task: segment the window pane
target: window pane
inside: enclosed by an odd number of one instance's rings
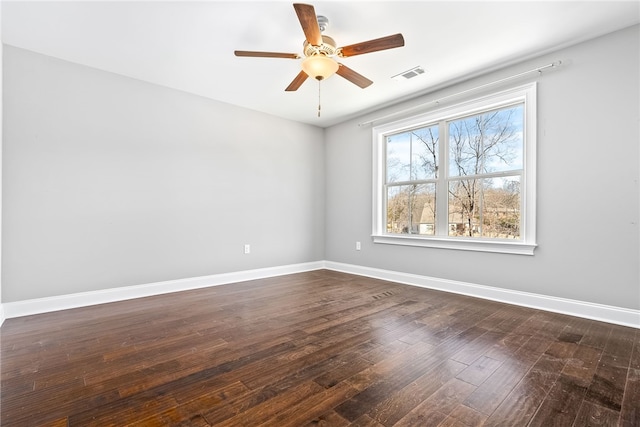
[[[522,104],[516,106],[495,110],[449,122],[448,126],[449,134],[449,176],[462,176],[504,171],[519,170],[523,168],[523,117],[524,109]]]
[[[388,187],[387,192],[387,233],[396,234],[412,234],[433,235],[435,231],[435,184],[422,184],[418,185],[409,185]]]
[[[480,235],[479,210],[482,180],[471,179],[469,180],[457,180],[449,182],[448,226],[449,224],[449,236],[458,236],[477,237]]]
[[[392,135],[387,137],[387,174],[386,183],[405,182],[419,180],[433,179],[437,177],[438,163],[438,126],[430,126]]]
[[[411,141],[409,133],[403,133],[387,137],[387,173],[386,182],[389,183],[409,181],[410,180],[411,148]]]
[[[412,222],[412,229],[415,233],[423,235],[435,235],[435,215],[436,209],[435,184],[423,184],[418,186],[417,187],[413,199],[412,205],[413,209]]]
[[[484,179],[483,220],[482,237],[498,238],[520,239],[521,202],[520,191],[520,176],[515,176],[511,177]]]
[[[520,176],[511,176],[510,177],[462,180],[454,180],[449,183],[449,203],[448,208],[449,236],[457,236],[514,239],[520,239],[521,201]]]
[[[437,177],[438,165],[438,126],[431,126],[418,129],[411,132],[412,146],[412,180],[418,180],[432,179]]]

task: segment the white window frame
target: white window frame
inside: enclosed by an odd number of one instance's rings
[[[373,200],[372,237],[375,243],[489,252],[529,255],[533,255],[536,244],[536,163],[536,97],[537,87],[536,82],[524,85],[406,118],[375,126],[373,130]],[[386,233],[386,202],[385,191],[386,157],[386,140],[387,136],[425,125],[430,125],[468,115],[475,114],[524,101],[524,163],[522,194],[522,219],[521,239],[515,240],[440,235],[436,236],[411,234],[405,235]],[[443,165],[447,163],[448,159],[441,157],[439,162]],[[439,229],[443,229],[441,220]],[[438,212],[440,218],[444,213]]]

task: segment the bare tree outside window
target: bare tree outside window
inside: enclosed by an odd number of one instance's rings
[[[523,166],[523,105],[517,105],[448,122],[449,150],[449,236],[504,238],[520,239],[520,178]]]
[[[386,196],[387,210],[387,232],[394,234],[414,234],[433,235],[435,231],[435,182],[438,172],[438,126],[430,126],[387,137],[387,192]]]

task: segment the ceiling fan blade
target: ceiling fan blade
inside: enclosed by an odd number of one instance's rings
[[[304,71],[300,71],[300,72],[285,90],[286,91],[296,91],[305,81],[308,77],[308,76]]]
[[[340,48],[338,54],[342,57],[349,57],[362,54],[383,50],[404,46],[404,39],[401,33],[393,35],[358,43]]]
[[[259,51],[244,51],[236,50],[234,52],[235,56],[244,57],[258,57],[279,58],[294,59],[298,59],[301,57],[297,54],[293,53],[265,52]]]
[[[322,37],[314,7],[311,5],[298,3],[294,3],[293,5],[301,25],[307,41],[310,45],[318,46],[322,44]]]
[[[344,65],[339,63],[339,67],[335,74],[337,74],[353,83],[358,86],[362,88],[366,88],[373,83],[372,81],[351,69]]]

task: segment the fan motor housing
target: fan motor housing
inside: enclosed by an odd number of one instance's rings
[[[321,45],[317,46],[312,45],[305,41],[303,45],[303,51],[305,56],[312,56],[318,54],[322,54],[326,56],[332,56],[336,55],[337,51],[336,42],[330,37],[322,34],[322,39],[323,41]]]

